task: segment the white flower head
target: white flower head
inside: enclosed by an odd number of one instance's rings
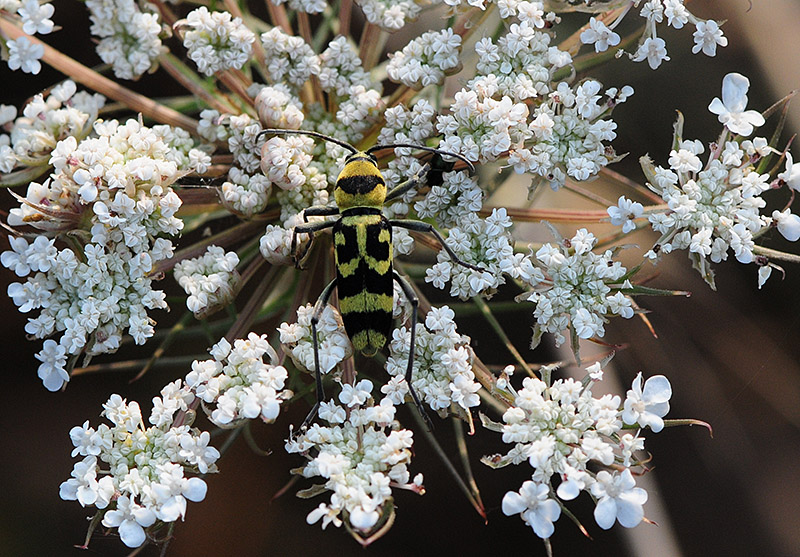
[[[612,474],[605,470],[598,472],[595,483],[591,487],[592,494],[599,499],[595,508],[594,515],[597,524],[604,529],[610,529],[616,520],[625,528],[632,528],[639,524],[644,517],[643,505],[648,499],[647,493],[644,489],[635,487],[635,481],[630,470],[626,469],[620,474]]]
[[[758,111],[746,109],[748,99],[747,94],[750,84],[749,79],[738,73],[729,73],[723,78],[722,93],[722,101],[716,96],[711,102],[708,108],[713,113],[718,115],[718,120],[733,133],[747,137],[753,132],[754,128],[762,125],[766,122],[763,117]]]
[[[553,522],[560,517],[561,509],[557,502],[549,497],[549,486],[545,484],[539,484],[529,480],[524,482],[518,492],[507,492],[502,501],[502,510],[505,515],[510,516],[514,514],[520,514],[522,519],[533,529],[537,536],[544,539],[549,538],[554,532]]]
[[[628,391],[622,415],[623,422],[631,425],[637,423],[642,427],[648,427],[656,433],[662,430],[664,426],[663,418],[669,410],[669,400],[672,394],[672,389],[669,380],[663,375],[650,376],[642,389],[642,373],[640,372],[633,381],[632,389]]]

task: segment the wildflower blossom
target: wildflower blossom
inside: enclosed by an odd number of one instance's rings
[[[669,400],[672,394],[671,386],[667,378],[662,375],[653,376],[647,380],[642,388],[642,376],[641,371],[634,380],[632,387],[628,392],[622,415],[623,421],[628,424],[638,423],[640,427],[649,427],[655,434],[663,429],[663,422],[662,418],[669,410]]]
[[[475,264],[480,263],[482,271],[465,267],[452,262],[444,250],[440,251],[437,257],[437,264],[427,270],[425,281],[443,289],[447,281],[451,282],[450,294],[464,299],[482,293],[491,293],[505,281],[502,273],[507,272],[516,278],[520,276],[513,253],[510,233],[506,230],[513,224],[504,209],[495,209],[490,217],[484,220],[477,217],[473,214],[466,214],[458,227],[451,228],[447,244],[462,261]]]
[[[561,480],[556,493],[561,500],[568,501],[576,498],[581,491],[588,491],[598,499],[595,511],[596,522],[604,529],[610,528],[617,519],[624,527],[632,527],[641,522],[647,494],[642,488],[636,488],[631,472],[633,452],[644,448],[644,438],[628,434],[621,446],[616,440],[621,431],[627,412],[620,409],[620,397],[611,395],[595,398],[591,392],[592,381],[577,382],[572,379],[556,380],[550,385],[536,377],[526,377],[518,391],[507,382],[503,388],[513,399],[513,405],[503,414],[503,424],[489,424],[491,428],[502,433],[503,441],[515,446],[507,454],[483,458],[485,463],[497,467],[527,462],[533,469],[531,480],[524,482],[520,490],[507,492],[503,500],[503,511],[506,515],[519,514],[539,537],[549,538],[554,530],[553,522],[560,517],[560,509],[550,486],[553,476],[559,476]],[[592,461],[603,466],[615,465],[622,468],[621,473],[604,470],[594,473],[588,465]],[[663,417],[667,407],[651,408]],[[664,378],[656,375],[653,387]],[[641,378],[639,374],[633,386],[635,391]],[[629,399],[637,398],[630,391]]]
[[[197,316],[205,316],[231,301],[238,285],[238,274],[235,269],[239,259],[235,252],[225,253],[224,249],[213,245],[208,247],[206,253],[199,258],[184,260],[176,263],[174,270],[175,279],[188,295],[186,307]]]
[[[643,505],[647,500],[647,492],[641,488],[635,487],[635,481],[629,469],[625,469],[621,474],[613,474],[603,470],[597,473],[596,482],[592,484],[592,494],[599,499],[595,508],[594,515],[596,522],[601,528],[608,529],[617,521],[626,528],[632,528],[639,524],[644,517]]]
[[[30,35],[37,34],[48,34],[54,29],[54,23],[50,18],[53,16],[55,9],[53,5],[47,2],[40,4],[38,0],[26,0],[16,12],[21,16],[23,24],[22,28],[24,32]]]
[[[470,338],[456,332],[456,325],[453,320],[455,314],[448,306],[431,309],[426,317],[424,326],[418,323],[414,351],[414,370],[412,374],[412,387],[423,403],[438,412],[458,406],[465,410],[478,405],[479,399],[477,392],[481,386],[476,382],[472,366],[472,354],[469,346]],[[396,378],[384,392],[391,395],[397,404],[397,399],[403,400],[408,388],[398,385],[399,380],[405,376],[410,350],[410,331],[405,326],[394,330],[390,344],[390,355],[386,365],[387,373]]]
[[[327,306],[323,311],[316,326],[318,343],[319,369],[321,373],[325,374],[331,371],[338,363],[352,355],[352,345],[344,330],[340,314],[331,306]],[[280,342],[285,346],[288,354],[296,364],[303,369],[313,373],[315,369],[313,340],[311,332],[311,319],[313,312],[313,306],[309,304],[297,309],[297,323],[282,323],[278,330],[280,334]]]
[[[455,313],[446,306],[429,310],[411,342],[407,288],[395,283],[392,316],[400,321],[389,341],[386,378],[354,380],[351,344],[336,308],[324,307],[312,328],[316,275],[290,266],[327,268],[331,240],[326,231],[316,236],[294,233],[297,225],[337,218],[331,195],[349,149],[317,137],[261,133],[268,128],[313,131],[356,146],[412,144],[456,153],[487,166],[472,176],[461,159],[402,147],[374,152],[388,190],[415,177],[416,183],[381,209],[386,217],[424,218],[444,231],[448,247],[424,273],[425,280],[457,297],[490,296],[509,279],[529,290],[517,299],[535,303],[535,345],[547,331],[561,344],[568,330],[577,356],[578,340],[604,336],[604,325],[614,314],[629,319],[636,313],[628,270],[615,260],[616,247],[595,254],[597,239],[585,229],[526,253],[516,249],[508,210],[479,213],[509,170],[529,176],[531,200],[541,184],[557,190],[572,182],[589,182],[618,157],[610,145],[618,133],[610,112],[634,92],[630,85],[606,88],[590,75],[575,82],[573,56],[619,50],[618,26],[625,17],[641,18],[643,31],[628,57],[656,68],[669,57],[660,26],[694,28],[695,51],[712,55],[727,42],[717,22],[698,19],[678,0],[638,0],[608,13],[599,2],[579,36],[563,31],[559,16],[581,2],[446,0],[448,25],[404,38],[386,37],[422,13],[423,2],[356,0],[368,24],[358,42],[348,32],[356,18],[321,0],[274,0],[268,4],[269,23],[259,21],[259,11],[221,12],[133,1],[86,0],[98,54],[117,79],[137,79],[161,63],[202,106],[175,98],[133,102],[124,89],[112,88],[115,104],[98,117],[105,99],[82,92],[69,80],[34,98],[20,111],[0,104],[0,166],[4,184],[25,180],[29,188],[7,220],[16,229],[0,262],[17,276],[7,293],[28,319],[26,333],[43,341],[36,355],[41,381],[51,392],[63,388],[75,365],[87,365],[89,356],[116,351],[128,334],[140,345],[157,332],[152,309],[167,309],[166,296],[154,282],[171,270],[187,294],[186,306],[202,319],[238,292],[238,261],[246,263],[249,298],[231,331],[284,309],[298,314],[278,328],[286,362],[260,334],[214,344],[207,359],[194,361],[187,375],[164,386],[145,421],[138,405],[114,394],[103,407],[108,423],[94,428],[88,421],[70,431],[76,465],[60,490],[62,498],[97,509],[94,523],[114,530],[128,547],[160,541],[187,512],[188,502],[205,499],[206,483],[195,475],[215,472],[219,453],[211,444],[212,435],[191,426],[199,406],[219,428],[238,428],[247,420],[278,421],[300,370],[330,375],[342,390],[320,403],[313,421],[286,442],[286,449],[307,459],[302,475],[323,480],[300,495],[329,491],[329,499],[309,511],[306,522],[345,527],[364,543],[385,532],[393,518],[393,487],[422,492],[422,477],[409,478],[413,435],[396,421],[396,408],[414,392],[430,409],[470,421],[483,396],[508,407],[499,424],[481,420],[513,447],[487,463],[530,465],[530,479],[502,497],[505,515],[518,514],[542,539],[551,537],[564,503],[588,491],[596,502],[595,519],[602,528],[641,523],[647,494],[635,486],[644,448],[643,431],[663,429],[672,388],[665,377],[636,378],[626,398],[592,395],[591,388],[603,378],[602,361],[587,368],[583,380],[549,379],[553,366],[542,366],[542,378],[527,377],[516,391],[513,366],[506,366],[495,383],[455,324]],[[775,179],[756,169],[775,150],[765,138],[744,139],[760,121],[746,109],[747,80],[733,77],[712,109],[728,128],[720,145],[705,144],[677,137],[665,169],[644,164],[650,187],[664,198],[664,206],[646,209],[623,196],[607,213],[627,233],[646,220],[663,235],[647,258],[685,248],[708,278],[707,261],[723,260],[729,251],[758,265],[759,288],[777,266],[756,251],[755,240],[771,226],[790,241],[800,237],[800,219],[787,208],[763,216],[761,194],[770,187],[800,189],[791,155]],[[5,18],[28,34],[53,31],[52,5],[31,0],[0,0]],[[7,39],[9,66],[36,73],[44,51],[34,38]],[[393,256],[410,255],[417,239],[399,226],[392,234]],[[185,225],[184,243],[212,233],[215,245],[180,245],[181,262],[169,263]],[[144,112],[138,120],[111,120],[119,101]],[[418,261],[396,270],[421,281]],[[475,48],[476,60],[462,68],[464,44]],[[80,68],[81,83],[100,83],[92,69]],[[254,235],[262,255],[274,269],[261,273]],[[483,17],[478,11],[496,7],[502,22]],[[144,123],[152,120],[173,122],[192,131]],[[59,67],[60,57],[48,55],[48,64]],[[306,215],[309,206],[330,216]],[[450,253],[473,266],[456,265]]]
[[[203,473],[216,471],[215,461],[219,458],[219,452],[208,445],[208,433],[192,429],[187,425],[173,427],[171,417],[181,410],[186,410],[186,393],[168,386],[161,394],[176,402],[166,417],[158,420],[160,424],[146,428],[137,402],[128,403],[118,395],[112,395],[104,406],[103,414],[113,425],[103,424],[96,429],[89,426],[88,422],[71,430],[70,435],[76,448],[72,455],[86,457],[74,465],[71,478],[60,485],[60,497],[66,500],[76,500],[83,506],[94,506],[104,511],[103,526],[117,528],[123,542],[130,547],[139,547],[146,540],[146,529],[160,522],[172,522],[185,516],[187,501],[200,502],[206,497],[206,484],[201,478],[187,478],[184,473],[198,468]],[[186,451],[190,446],[203,448],[199,450]]]
[[[410,483],[409,467],[413,438],[412,431],[386,426],[392,422],[371,411],[379,407],[394,409],[391,402],[385,398],[375,407],[370,399],[360,399],[351,411],[347,420],[342,423],[338,418],[329,422],[330,411],[320,412],[320,419],[327,422],[327,426],[316,424],[287,443],[286,450],[291,453],[299,453],[309,459],[301,474],[307,478],[320,476],[325,480],[324,489],[331,492],[331,499],[309,513],[306,521],[312,524],[322,519],[322,527],[332,524],[339,527],[344,519],[361,535],[366,537],[380,526],[379,520],[392,506],[391,487],[408,487]]]
[[[695,44],[692,48],[692,52],[695,54],[701,51],[708,56],[714,56],[718,45],[723,47],[727,46],[728,42],[727,38],[723,36],[723,33],[716,21],[710,20],[706,21],[701,21],[697,22],[695,31],[693,36]]]
[[[63,145],[57,144],[52,158],[56,172],[43,184],[33,183],[28,188],[27,203],[10,211],[9,224],[15,226],[30,225],[48,232],[67,232],[80,225],[86,241],[80,254],[69,248],[59,249],[47,240],[36,240],[28,246],[16,240],[13,255],[3,256],[3,263],[13,267],[26,282],[13,284],[11,290],[21,311],[40,310],[39,316],[30,319],[25,329],[39,339],[62,332],[58,342],[70,356],[84,352],[89,355],[116,351],[125,330],[141,345],[155,331],[146,310],[167,308],[163,292],[153,289],[149,273],[157,262],[172,256],[172,242],[159,236],[175,235],[184,224],[174,216],[181,203],[169,186],[189,164],[188,152],[193,144],[184,133],[162,126],[147,128],[133,119],[123,124],[113,121],[94,124],[94,135],[77,143],[74,137],[63,139],[71,153],[64,159],[59,153]],[[60,388],[56,376],[66,381],[63,358],[44,357],[40,372],[50,390]]]
[[[589,23],[589,27],[581,33],[580,37],[582,44],[593,44],[597,53],[606,51],[610,47],[618,45],[620,41],[619,35],[611,30],[602,22],[591,16]]]
[[[415,20],[421,11],[421,6],[414,1],[410,0],[395,1],[377,0],[359,0],[358,2],[368,22],[378,26],[389,31],[395,31],[401,29],[407,22]]]
[[[99,57],[112,68],[116,77],[122,79],[135,79],[154,68],[158,57],[164,50],[160,37],[162,30],[158,14],[146,5],[143,12],[139,4],[133,0],[87,0],[86,4],[89,11],[92,24],[90,31],[93,35],[100,38],[96,48]]]
[[[709,262],[717,263],[727,259],[729,249],[739,262],[746,264],[754,261],[754,239],[773,223],[774,217],[760,214],[766,203],[761,195],[770,188],[769,175],[756,172],[756,163],[766,153],[758,146],[768,144],[765,138],[755,138],[751,141],[727,141],[723,149],[713,151],[705,164],[699,159],[704,149],[699,141],[681,140],[678,149],[670,152],[669,169],[655,166],[645,157],[642,162],[649,180],[648,187],[659,195],[667,204],[670,209],[649,214],[648,219],[653,229],[661,234],[654,249],[648,252],[647,256],[656,262],[662,253],[668,253],[676,249],[686,249],[695,266],[709,285],[714,286],[714,278]],[[744,135],[752,133],[753,127],[764,122],[757,111],[745,111],[749,81],[738,74],[730,74],[723,80],[723,100],[715,99],[708,108],[720,117],[730,131]],[[785,231],[793,220],[790,212],[777,216]],[[778,179],[791,178],[791,164]]]
[[[609,207],[607,211],[611,219],[612,225],[623,225],[622,232],[627,233],[635,229],[636,225],[634,221],[643,215],[643,206],[637,202],[633,202],[621,195],[616,206]]]
[[[412,41],[401,51],[391,55],[387,73],[392,80],[400,82],[410,87],[420,88],[430,85],[441,83],[445,76],[460,67],[459,57],[461,42],[461,37],[453,33],[452,29],[447,29],[440,32],[429,32]]]
[[[8,65],[11,70],[21,69],[25,73],[38,74],[41,69],[41,63],[38,61],[44,56],[44,47],[40,44],[31,42],[27,37],[20,37],[7,43],[9,55],[8,58]]]
[[[247,339],[236,339],[232,345],[224,339],[212,347],[211,352],[214,360],[192,362],[192,371],[186,376],[185,383],[204,403],[211,421],[221,427],[229,427],[245,419],[260,419],[268,424],[277,418],[283,401],[291,396],[291,391],[284,389],[288,374],[287,370],[278,364],[278,356],[269,344],[266,335],[260,336],[250,332]],[[269,356],[269,363],[264,361],[264,355]]]
[[[715,97],[709,106],[711,112],[718,115],[719,121],[727,127],[731,132],[744,136],[748,136],[753,132],[754,128],[763,125],[765,121],[761,114],[753,110],[745,110],[747,103],[747,92],[749,88],[749,80],[743,75],[736,73],[730,73],[723,78],[722,99]]]
[[[556,501],[549,498],[549,487],[545,484],[537,484],[532,481],[525,481],[518,492],[507,492],[503,498],[502,503],[503,513],[507,515],[520,514],[523,519],[534,531],[541,538],[549,538],[555,530],[553,523],[560,517],[561,509]]]
[[[626,268],[613,259],[613,251],[607,250],[601,256],[591,251],[598,240],[585,229],[580,229],[572,239],[559,245],[545,244],[535,254],[535,262],[539,268],[539,274],[531,274],[529,281],[534,290],[527,299],[537,305],[533,314],[537,321],[534,333],[534,343],[538,340],[544,332],[554,333],[557,346],[566,341],[561,331],[568,328],[579,338],[601,337],[605,334],[604,326],[607,316],[616,314],[626,318],[633,317],[632,301],[619,290],[625,286],[619,283],[627,273]]]
[[[249,60],[252,50],[252,45],[255,41],[255,34],[244,26],[240,18],[233,18],[229,12],[209,12],[206,7],[202,6],[188,14],[187,18],[180,23],[188,28],[183,39],[184,45],[187,49],[189,58],[193,60],[200,71],[206,75],[211,75],[222,70],[232,68],[239,69]]]

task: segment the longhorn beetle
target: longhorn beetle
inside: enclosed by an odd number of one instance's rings
[[[343,141],[312,131],[280,129],[266,129],[259,133],[277,135],[300,134],[322,139],[350,150],[334,187],[335,206],[312,206],[303,211],[305,223],[294,227],[291,251],[295,254],[297,235],[305,233],[313,239],[313,233],[329,228],[333,229],[336,271],[337,275],[323,290],[314,307],[311,320],[317,401],[301,427],[305,427],[313,420],[324,397],[318,351],[317,324],[334,288],[338,289],[340,310],[345,329],[355,349],[370,358],[386,344],[391,333],[393,301],[393,281],[397,281],[411,305],[411,344],[405,378],[414,402],[430,430],[433,425],[411,384],[419,299],[408,281],[392,269],[392,227],[433,234],[456,264],[481,271],[481,267],[463,261],[456,255],[433,225],[422,221],[403,219],[388,219],[381,213],[385,203],[402,195],[419,183],[431,166],[427,163],[410,179],[388,191],[373,152],[398,147],[417,149],[457,158],[465,162],[472,174],[475,170],[473,164],[461,155],[425,146],[406,144],[375,145],[363,152]],[[339,214],[339,219],[307,224],[307,216],[330,216]],[[309,246],[297,260],[302,260],[310,245]]]

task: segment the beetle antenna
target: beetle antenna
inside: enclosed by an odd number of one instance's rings
[[[283,135],[295,134],[296,135],[305,135],[318,138],[338,145],[349,150],[352,154],[358,152],[356,148],[349,144],[343,141],[330,136],[325,135],[321,133],[313,131],[288,129],[263,129],[257,136],[256,140],[262,135],[266,134]]]
[[[475,173],[475,168],[472,162],[462,155],[460,154],[425,146],[410,144],[387,144],[383,145],[376,145],[367,149],[366,153],[370,154],[375,151],[392,148],[399,148],[397,147],[417,149],[452,157],[459,159],[465,163],[466,163],[469,169],[469,174],[471,175]]]

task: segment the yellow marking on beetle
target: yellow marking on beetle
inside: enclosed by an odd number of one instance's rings
[[[393,295],[378,294],[363,291],[349,297],[340,297],[339,304],[341,313],[356,312],[366,312],[379,310],[391,312],[393,308]]]
[[[383,347],[387,341],[387,337],[379,332],[372,330],[366,330],[357,332],[351,339],[352,343],[355,350],[361,352],[364,356],[371,357],[375,355],[380,347]]]
[[[376,166],[372,161],[368,159],[368,155],[364,154],[363,156],[369,160],[354,160],[346,163],[338,176],[337,181],[345,178],[367,176],[375,176],[382,177],[381,174]]]

